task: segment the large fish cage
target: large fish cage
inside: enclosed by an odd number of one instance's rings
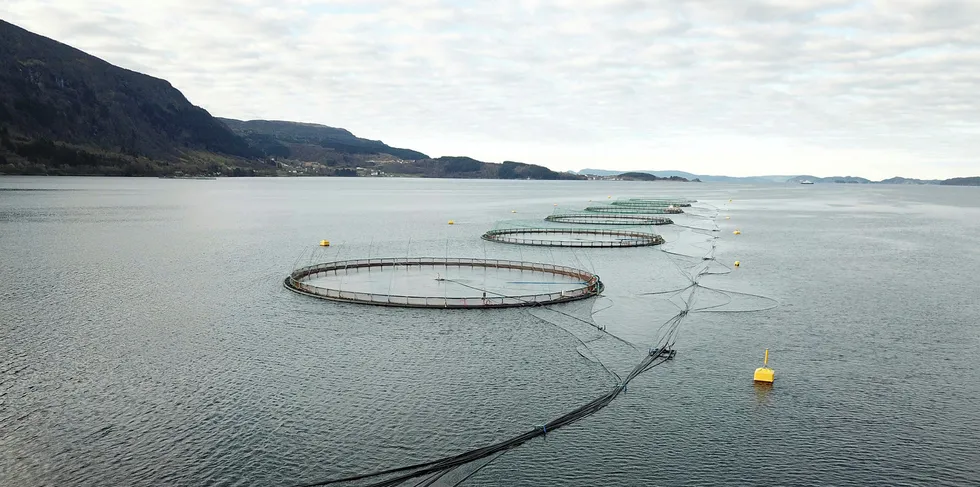
[[[628,207],[690,207],[697,201],[682,199],[653,199],[632,198],[628,199],[620,199],[612,201],[610,205]]]
[[[597,205],[584,208],[586,212],[609,214],[681,214],[685,212],[680,207],[674,206],[632,206],[610,205]]]
[[[579,225],[630,226],[665,225],[674,223],[670,218],[639,214],[595,213],[597,212],[563,210],[557,210],[553,213],[545,218],[547,222]]]
[[[606,248],[650,246],[664,244],[664,239],[659,235],[649,231],[642,231],[635,228],[623,228],[572,226],[556,224],[552,221],[538,222],[505,221],[497,224],[494,229],[485,232],[482,236],[484,240],[501,243],[536,246],[584,248]]]
[[[465,258],[412,257],[345,260],[312,265],[295,269],[283,282],[284,287],[294,292],[316,298],[341,302],[394,307],[459,309],[478,308],[509,308],[547,305],[585,299],[599,295],[605,287],[597,274],[567,266],[506,260]],[[397,278],[404,293],[392,292],[392,284]]]

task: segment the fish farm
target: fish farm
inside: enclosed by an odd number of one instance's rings
[[[729,274],[734,269],[719,263],[714,253],[720,236],[709,234],[712,229],[681,226],[694,235],[700,235],[709,248],[697,246],[694,254],[658,248],[684,275],[689,283],[680,288],[638,293],[638,296],[664,296],[676,306],[676,313],[662,323],[643,357],[624,377],[614,372],[589,350],[596,340],[608,338],[642,351],[641,347],[608,331],[594,321],[594,303],[584,302],[584,318],[567,308],[548,305],[600,297],[605,286],[596,273],[569,266],[526,262],[521,254],[520,260],[449,258],[449,240],[445,241],[447,257],[339,259],[295,269],[283,282],[284,288],[299,294],[331,301],[393,307],[459,309],[472,308],[528,308],[524,312],[573,334],[616,383],[609,390],[552,419],[513,436],[489,444],[408,465],[396,466],[340,477],[309,480],[301,486],[352,485],[390,486],[403,485],[432,485],[442,481],[455,486],[509,450],[598,412],[627,390],[628,384],[642,373],[675,359],[674,345],[680,324],[693,313],[741,313],[771,309],[779,303],[765,296],[708,287],[699,282],[705,276]],[[575,248],[598,248],[656,246],[667,242],[651,230],[653,225],[673,224],[670,218],[649,215],[683,213],[679,206],[691,206],[692,200],[635,199],[573,211],[557,210],[543,220],[503,221],[480,237],[487,241],[521,245],[568,248],[576,261]],[[551,313],[572,323],[586,324],[600,334],[587,342],[554,319],[545,319],[539,313]],[[727,305],[737,297],[763,299],[765,306],[733,309]],[[694,305],[696,296],[703,293],[722,297],[722,303]],[[720,210],[716,208],[710,216],[693,213],[689,216],[713,222]],[[329,242],[323,241],[320,248],[329,248]]]
[[[619,214],[680,214],[685,212],[680,207],[660,206],[639,206],[601,205],[586,207],[584,211],[596,213]]]
[[[559,247],[588,247],[593,248],[616,247],[634,247],[660,245],[665,242],[661,236],[653,233],[625,230],[577,228],[520,228],[516,227],[490,230],[482,235],[483,240],[512,244]]]
[[[651,216],[639,214],[616,214],[618,213],[605,214],[583,211],[562,211],[553,213],[545,218],[546,221],[557,223],[585,225],[663,225],[672,224],[673,222],[670,218]]]
[[[602,293],[603,285],[598,276],[586,271],[566,266],[493,259],[418,257],[345,260],[317,264],[296,269],[283,282],[284,287],[297,293],[326,300],[394,307],[427,308],[507,308],[545,305],[585,299]]]
[[[627,199],[623,200],[615,200],[610,203],[615,206],[632,207],[691,207],[692,203],[686,200],[665,200],[643,199]]]

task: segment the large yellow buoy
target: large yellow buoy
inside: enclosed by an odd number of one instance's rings
[[[455,221],[454,223],[454,220],[449,220],[448,223],[448,225],[454,225]]]
[[[735,267],[740,267],[740,261],[735,261],[734,264]]]
[[[737,230],[737,229],[733,231],[734,236],[735,235],[739,235],[741,234],[740,230]]]
[[[756,369],[754,375],[754,382],[772,383],[774,380],[774,370],[770,368],[766,367],[768,360],[768,349],[765,350],[764,366]]]
[[[325,247],[330,246],[330,242],[327,240],[321,240],[319,243],[320,246]]]

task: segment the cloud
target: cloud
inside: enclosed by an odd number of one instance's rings
[[[90,52],[115,64],[169,80],[193,102],[220,116],[308,121],[347,128],[359,135],[439,155],[464,154],[487,160],[526,160],[555,168],[684,169],[694,172],[735,174],[792,173],[941,177],[980,173],[980,105],[975,98],[980,74],[980,2],[945,0],[605,0],[501,0],[493,3],[452,0],[236,0],[129,2],[102,0],[7,0],[6,20]]]

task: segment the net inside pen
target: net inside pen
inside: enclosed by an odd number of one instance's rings
[[[566,266],[495,259],[417,257],[346,260],[317,264],[296,269],[284,281],[284,287],[297,293],[328,300],[385,306],[423,308],[499,308],[537,306],[585,299],[602,293],[603,286],[598,276],[586,271]]]

